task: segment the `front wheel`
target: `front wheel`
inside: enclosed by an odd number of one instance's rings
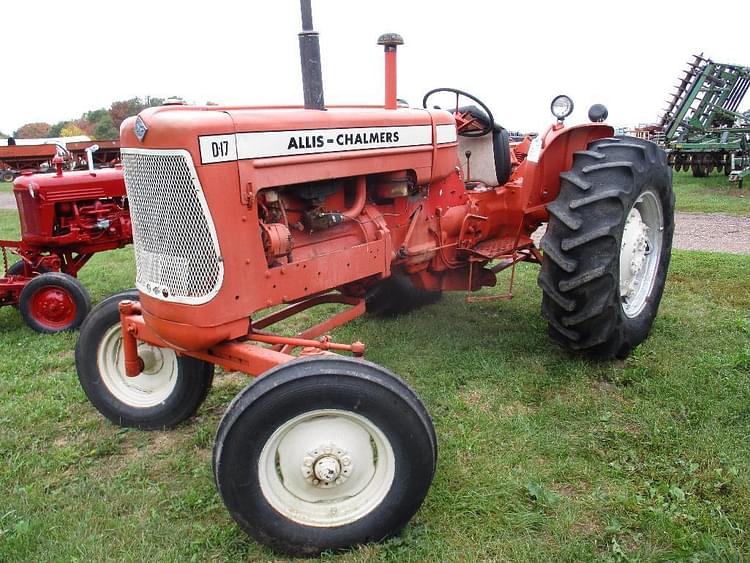
[[[138,342],[138,353],[144,364],[143,372],[133,378],[125,375],[119,308],[119,302],[123,300],[139,300],[138,291],[130,290],[109,297],[95,307],[81,328],[75,354],[77,371],[80,383],[89,400],[100,413],[117,425],[145,429],[160,429],[176,425],[194,414],[207,395],[213,381],[213,364],[177,355],[174,350],[152,346],[143,342]]]
[[[272,369],[240,393],[229,406],[219,426],[214,449],[214,475],[220,494],[232,516],[249,535],[277,550],[292,555],[315,555],[325,550],[339,550],[362,543],[379,540],[398,532],[418,510],[429,488],[436,464],[436,439],[430,418],[416,394],[399,378],[373,363],[341,357],[303,358]]]
[[[618,137],[593,141],[586,151],[575,153],[572,170],[561,174],[561,188],[557,199],[547,206],[550,216],[548,228],[543,241],[544,259],[538,282],[543,291],[542,311],[549,323],[549,335],[569,349],[583,351],[600,358],[624,357],[647,336],[656,314],[664,287],[670,258],[674,223],[674,197],[671,172],[664,152],[651,142],[629,137]]]
[[[90,296],[81,282],[77,279],[67,274],[56,272],[48,272],[35,277],[25,285],[19,296],[19,310],[23,319],[30,328],[43,333],[54,333],[74,329],[81,325],[90,309]],[[10,274],[17,268],[16,263],[8,269]],[[23,262],[20,269],[23,274]]]

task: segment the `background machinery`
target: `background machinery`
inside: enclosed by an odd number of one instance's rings
[[[261,377],[232,400],[220,424],[213,454],[215,483],[232,517],[254,538],[288,554],[312,554],[384,538],[400,530],[422,504],[436,468],[436,435],[426,409],[415,392],[389,370],[361,359],[365,344],[334,342],[326,333],[370,309],[398,312],[399,293],[478,290],[495,284],[497,275],[523,261],[541,264],[542,307],[552,338],[571,349],[602,358],[623,357],[647,336],[658,307],[670,258],[674,199],[666,154],[650,141],[614,136],[602,105],[591,106],[588,125],[565,127],[573,101],[560,95],[551,104],[556,121],[537,138],[510,145],[507,131],[495,123],[491,110],[477,98],[451,87],[429,91],[420,108],[403,107],[396,98],[396,53],[402,37],[387,33],[377,41],[385,50],[385,101],[383,106],[325,106],[317,34],[313,30],[309,0],[302,0],[301,52],[305,107],[172,107],[148,108],[121,126],[122,163],[133,223],[138,288],[109,298],[94,308],[81,328],[75,356],[80,383],[96,409],[116,424],[147,429],[173,426],[194,414],[211,387],[214,365]],[[320,304],[338,304],[333,316],[293,336],[279,335],[277,323]],[[530,235],[542,222],[549,224],[540,252]],[[433,107],[441,95],[444,109]]]
[[[25,173],[14,181],[14,190],[21,227],[21,241],[0,240],[4,276],[0,278],[0,305],[17,305],[26,323],[39,332],[57,332],[78,327],[90,309],[90,298],[85,288],[76,278],[78,272],[95,253],[123,247],[132,241],[129,213],[121,169],[117,168],[87,171],[63,172],[63,159],[55,156],[57,172],[52,174]],[[21,260],[13,261],[13,254],[18,255]]]
[[[688,65],[677,85],[660,119],[661,139],[668,151],[670,164],[677,170],[691,170],[695,177],[707,176],[712,170],[723,171],[731,181],[739,181],[741,186],[742,179],[750,173],[750,112],[739,113],[740,105],[750,86],[750,67],[715,62],[697,54]]]
[[[39,171],[41,167],[49,164],[58,155],[67,161],[66,164],[70,163],[70,157],[60,144],[44,144],[16,145],[0,146],[0,180],[7,182],[12,182],[23,170],[35,171]]]
[[[29,144],[24,139],[23,144],[12,144],[5,146],[0,146],[0,180],[10,182],[24,172],[53,172],[52,160],[57,156],[63,159],[64,167],[71,170],[88,168],[89,156],[93,157],[95,168],[112,167],[119,162],[119,139],[114,140],[82,141],[65,141],[64,137],[53,142]],[[93,146],[97,146],[96,152],[88,150]]]
[[[111,167],[120,163],[120,148],[119,139],[109,140],[82,141],[66,143],[66,149],[70,154],[76,168],[88,168],[89,153],[94,161],[95,168],[102,168]],[[94,151],[86,150],[95,145],[98,148]]]

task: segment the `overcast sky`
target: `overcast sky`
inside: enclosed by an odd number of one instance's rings
[[[611,124],[626,125],[655,121],[674,82],[692,55],[702,52],[717,62],[750,65],[750,47],[739,23],[750,21],[750,2],[715,2],[716,13],[710,14],[711,4],[704,1],[630,0],[626,2],[501,1],[313,0],[314,28],[320,32],[326,103],[383,103],[383,53],[376,41],[381,32],[400,32],[406,43],[399,50],[399,96],[420,107],[423,93],[433,87],[451,86],[471,92],[488,104],[499,123],[513,130],[540,130],[550,119],[549,102],[558,93],[572,96],[576,109],[570,122],[586,121],[587,108],[596,101],[608,105]],[[55,122],[79,117],[83,112],[136,96],[180,96],[192,103],[217,102],[223,104],[300,104],[302,100],[297,34],[301,27],[298,0],[254,1],[168,2],[133,0],[114,2],[80,0],[71,3],[46,1],[3,2],[3,86],[0,108],[0,131],[10,133],[24,123],[38,121]],[[741,107],[750,106],[750,93]]]

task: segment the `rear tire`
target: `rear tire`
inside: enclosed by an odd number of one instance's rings
[[[603,358],[624,357],[648,335],[659,305],[669,265],[674,224],[674,196],[671,183],[672,174],[664,152],[651,142],[625,137],[595,140],[586,151],[575,152],[572,170],[562,173],[559,197],[548,206],[550,216],[548,228],[542,243],[544,259],[538,282],[543,291],[542,312],[549,322],[549,336],[567,348]]]
[[[68,330],[72,330],[80,326],[90,309],[91,301],[88,292],[80,281],[67,274],[56,272],[48,272],[34,278],[24,287],[19,296],[19,309],[23,319],[29,327],[38,332],[47,333],[55,333]]]
[[[134,378],[126,376],[124,370],[124,359],[122,355],[119,302],[123,300],[137,301],[139,297],[137,290],[128,290],[105,299],[95,307],[82,326],[75,352],[76,366],[80,383],[89,400],[100,413],[117,425],[145,429],[161,429],[174,426],[193,415],[206,398],[213,379],[213,365],[196,359],[177,355],[174,350],[156,347],[140,342],[138,348],[139,354],[146,364],[143,372]]]
[[[6,272],[7,276],[19,276],[24,275],[25,271],[25,263],[22,259],[9,266]]]
[[[26,270],[25,261],[23,260],[19,260],[8,267],[7,275],[13,275],[18,276],[25,275]],[[42,266],[35,269],[32,266],[31,276],[46,273],[51,271],[46,266],[42,265]]]
[[[214,473],[218,490],[231,515],[250,536],[280,552],[297,556],[314,556],[325,550],[342,550],[351,546],[382,539],[398,532],[418,510],[431,484],[436,464],[436,440],[431,420],[419,398],[402,380],[378,365],[343,357],[329,356],[299,359],[272,369],[237,395],[228,408],[220,424],[214,448]]]
[[[435,303],[441,299],[443,293],[439,291],[429,291],[415,287],[410,278],[404,274],[394,273],[388,278],[377,283],[368,289],[366,297],[366,304],[367,312],[374,315],[384,317],[393,317],[408,313],[423,306]]]

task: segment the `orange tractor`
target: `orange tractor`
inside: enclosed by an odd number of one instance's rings
[[[660,301],[671,252],[674,197],[665,153],[648,141],[614,136],[602,105],[590,108],[590,124],[566,128],[563,122],[572,109],[571,99],[559,95],[551,105],[556,121],[541,135],[512,146],[485,103],[457,89],[442,88],[426,94],[421,108],[407,107],[396,98],[396,50],[402,38],[389,33],[378,40],[385,50],[385,106],[324,106],[317,34],[313,31],[309,0],[302,0],[303,31],[300,35],[305,107],[164,107],[147,109],[121,127],[122,161],[132,218],[138,289],[108,298],[94,309],[82,326],[75,355],[80,382],[94,406],[115,424],[146,429],[174,426],[194,414],[211,387],[214,365],[260,377],[235,397],[220,423],[213,453],[215,482],[232,517],[255,539],[288,554],[312,554],[384,538],[401,530],[421,505],[435,472],[437,442],[431,420],[419,397],[393,372],[362,359],[364,344],[334,342],[327,332],[367,311],[398,313],[421,297],[449,290],[472,292],[495,284],[497,274],[523,261],[541,264],[542,309],[552,338],[568,348],[602,358],[624,357],[647,336]],[[324,302],[342,304],[344,310],[291,338],[273,332],[274,324]],[[539,251],[530,235],[545,222],[549,226]],[[450,95],[448,110],[433,107],[435,95]]]

